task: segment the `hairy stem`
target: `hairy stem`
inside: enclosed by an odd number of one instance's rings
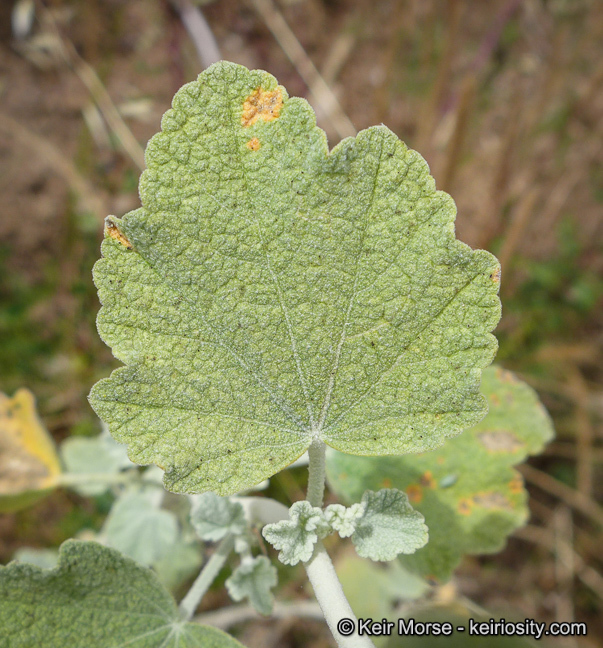
[[[192,617],[205,593],[217,576],[234,547],[234,536],[230,533],[221,542],[201,571],[199,575],[184,598],[181,602],[179,607],[181,615],[184,621],[189,621]]]
[[[374,648],[373,643],[365,636],[360,636],[355,632],[349,636],[342,635],[338,629],[338,623],[345,618],[357,628],[357,620],[346,598],[332,562],[322,542],[318,540],[314,552],[310,561],[304,564],[318,602],[330,629],[340,648]],[[316,439],[309,448],[309,473],[307,499],[312,506],[323,508],[325,477],[325,461],[326,447],[325,443]]]
[[[312,506],[321,508],[323,504],[325,481],[325,459],[326,447],[325,443],[320,440],[316,439],[311,444],[308,451],[309,455],[309,474],[307,495],[307,499]]]
[[[312,558],[308,563],[304,563],[306,570],[317,600],[322,610],[327,623],[340,648],[375,648],[373,644],[368,637],[358,635],[355,631],[349,636],[342,635],[338,629],[339,622],[345,619],[357,629],[357,620],[346,598],[330,558],[322,542],[318,540]]]

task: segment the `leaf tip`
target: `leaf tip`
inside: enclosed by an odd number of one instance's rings
[[[277,86],[276,90],[265,90],[260,87],[256,88],[245,100],[243,104],[243,110],[241,118],[241,123],[243,127],[248,127],[254,125],[260,118],[264,121],[272,121],[278,118],[283,105],[283,97],[281,87]]]

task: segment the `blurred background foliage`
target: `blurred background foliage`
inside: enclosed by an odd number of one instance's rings
[[[143,164],[142,151],[177,89],[218,56],[273,73],[292,95],[308,97],[333,147],[344,135],[381,122],[427,159],[439,187],[451,193],[458,205],[457,236],[472,246],[490,249],[501,258],[503,318],[498,330],[500,361],[537,389],[556,422],[557,439],[523,471],[531,492],[532,519],[500,555],[465,561],[453,584],[455,595],[469,597],[487,609],[514,609],[520,618],[589,622],[589,637],[559,641],[557,645],[597,645],[596,635],[603,636],[601,558],[603,373],[603,3],[598,0],[254,0],[219,0],[193,3],[186,0],[11,0],[0,3],[0,391],[10,394],[24,386],[36,395],[41,418],[57,442],[70,435],[97,435],[100,427],[85,399],[91,385],[117,365],[94,329],[98,304],[90,270],[98,256],[104,215],[121,215],[138,205],[137,179]],[[106,496],[89,499],[59,490],[47,500],[19,513],[0,516],[0,561],[5,562],[22,546],[54,547],[83,528],[99,529],[111,503]],[[272,479],[271,494],[285,502],[301,498],[305,470],[296,468]],[[280,645],[326,644],[320,624],[306,626],[302,634],[292,621],[281,627]],[[297,596],[300,580],[284,575],[283,595]],[[448,605],[454,598],[446,588],[437,595]],[[226,600],[216,591],[216,604]]]

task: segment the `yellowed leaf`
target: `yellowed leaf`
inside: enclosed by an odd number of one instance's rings
[[[39,497],[41,492],[56,487],[61,470],[60,464],[55,445],[38,416],[35,407],[35,398],[28,389],[19,389],[12,398],[0,393],[0,511],[14,510],[26,506]]]

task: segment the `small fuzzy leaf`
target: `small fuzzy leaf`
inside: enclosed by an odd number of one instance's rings
[[[190,515],[191,522],[200,537],[205,540],[215,542],[220,540],[228,534],[240,535],[245,533],[247,526],[243,509],[240,503],[231,501],[225,497],[221,497],[211,492],[193,498],[193,504]]]
[[[97,436],[92,438],[80,437],[69,437],[60,446],[61,457],[67,471],[72,474],[90,474],[107,475],[114,474],[126,468],[133,468],[134,464],[127,457],[126,447],[117,443],[106,430]],[[92,483],[73,486],[74,490],[85,496],[100,495],[109,488],[108,484],[90,482]]]
[[[313,507],[306,501],[294,502],[289,511],[290,519],[267,525],[263,528],[262,533],[265,539],[277,549],[281,550],[278,556],[279,560],[285,564],[294,565],[301,561],[306,562],[311,558],[315,545],[319,537],[323,537],[331,531],[321,508]]]
[[[61,470],[54,442],[44,427],[37,414],[33,395],[28,389],[19,389],[11,399],[0,392],[0,512],[14,511],[29,506],[56,487]]]
[[[247,598],[252,606],[260,613],[264,615],[270,615],[272,611],[274,600],[271,590],[277,583],[277,570],[267,557],[260,556],[245,560],[237,567],[231,576],[227,579],[226,584],[230,597],[235,601],[240,601]]]
[[[525,523],[528,513],[526,504],[527,496],[521,476],[513,467],[531,454],[540,452],[553,435],[551,420],[532,389],[509,372],[497,367],[484,370],[482,386],[490,404],[490,412],[482,422],[434,451],[413,457],[356,458],[333,452],[327,456],[327,472],[330,487],[346,501],[356,501],[367,488],[396,487],[406,492],[414,508],[423,514],[429,529],[429,543],[412,555],[399,558],[406,567],[428,578],[443,581],[448,579],[464,554],[492,553],[500,550],[511,532]]]
[[[498,261],[486,251],[474,251],[454,238],[455,205],[449,195],[436,190],[426,162],[384,126],[372,127],[328,150],[325,133],[316,127],[314,113],[305,100],[290,97],[271,74],[220,61],[179,91],[146,150],[147,169],[140,179],[141,208],[107,222],[101,258],[93,274],[102,306],[98,319],[99,333],[124,365],[95,386],[90,395],[91,404],[135,462],[164,466],[166,488],[177,492],[233,494],[261,482],[293,462],[317,439],[343,452],[364,455],[385,455],[418,452],[436,447],[485,416],[486,404],[479,391],[481,369],[490,363],[498,346],[491,332],[500,316]]]
[[[325,510],[324,515],[326,520],[333,530],[336,530],[342,538],[351,536],[354,532],[358,520],[363,516],[365,508],[364,504],[358,503],[348,507],[338,504],[329,505]]]
[[[102,530],[102,535],[107,545],[118,550],[127,556],[142,564],[150,566],[170,553],[178,537],[178,523],[173,513],[159,508],[145,493],[127,492],[123,496],[116,500]]]
[[[363,511],[362,516],[357,520],[352,538],[358,554],[362,557],[378,561],[390,561],[400,554],[411,554],[428,542],[428,530],[424,522],[423,516],[412,508],[405,493],[394,489],[384,489],[377,492],[367,491],[362,496]]]
[[[14,562],[0,569],[0,644],[12,648],[114,648],[118,646],[134,646],[138,648],[242,648],[241,644],[219,630],[182,621],[174,600],[151,570],[138,564],[114,550],[96,543],[69,540],[60,547],[58,566],[50,571]]]

